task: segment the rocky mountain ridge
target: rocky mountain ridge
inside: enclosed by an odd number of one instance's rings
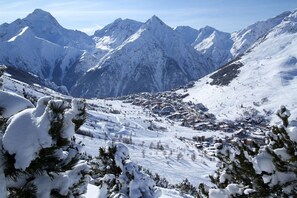
[[[196,80],[212,72],[222,65],[248,50],[276,26],[288,17],[291,12],[286,12],[276,17],[252,25],[243,30],[231,34],[219,31],[211,27],[207,26],[198,30],[188,27],[178,27],[174,29],[168,26],[155,15],[145,23],[135,21],[128,19],[118,19],[100,30],[96,31],[93,37],[79,31],[64,29],[51,14],[40,9],[36,10],[23,19],[18,19],[10,24],[5,23],[0,26],[0,63],[36,75],[41,79],[52,82],[54,87],[61,86],[63,90],[67,90],[71,95],[83,97],[113,97],[142,92],[153,92],[164,91],[184,85],[191,81]]]

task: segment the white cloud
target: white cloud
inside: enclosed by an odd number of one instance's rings
[[[96,30],[99,30],[103,28],[103,27],[99,25],[96,25],[88,27],[84,27],[77,29],[88,34],[89,35],[93,35]]]

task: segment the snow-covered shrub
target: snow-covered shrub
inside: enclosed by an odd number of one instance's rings
[[[76,143],[73,137],[75,130],[75,125],[72,121],[74,118],[82,113],[82,109],[77,107],[83,106],[82,101],[74,99],[72,101],[71,108],[69,108],[67,103],[61,100],[51,100],[48,96],[38,100],[36,108],[29,108],[15,114],[9,118],[0,144],[4,160],[3,170],[7,181],[6,185],[9,197],[77,197],[85,192],[89,178],[87,174],[89,168],[85,161],[80,160],[81,156],[80,152],[81,148],[80,144]]]
[[[7,196],[6,185],[6,178],[4,172],[6,162],[5,161],[4,154],[2,148],[2,138],[5,130],[7,126],[7,120],[13,115],[27,108],[33,107],[33,105],[27,100],[13,93],[3,92],[5,91],[0,91],[0,198],[3,198]],[[0,78],[3,73],[5,69],[5,67],[4,66],[0,66]],[[2,83],[1,79],[0,81],[0,85]]]
[[[141,169],[145,174],[149,175],[151,179],[153,179],[156,185],[156,186],[164,188],[174,188],[174,185],[170,184],[166,178],[162,177],[157,173],[154,174],[148,169],[141,167]]]
[[[155,184],[153,180],[147,175],[141,172],[139,166],[130,160],[128,148],[124,144],[120,143],[114,143],[116,144],[111,144],[104,149],[102,148],[99,149],[99,157],[91,162],[92,166],[93,176],[95,179],[91,182],[99,186],[100,190],[99,198],[108,197],[124,197],[137,198],[141,197],[146,198],[150,198],[159,197],[159,191],[155,189]]]
[[[3,81],[2,76],[3,75],[5,70],[6,70],[6,67],[4,65],[0,65],[0,89],[1,89],[3,85]]]
[[[235,120],[239,122],[244,121],[252,123],[259,124],[263,122],[267,122],[268,119],[265,116],[266,113],[261,112],[256,109],[252,107],[245,107],[244,109],[243,107],[242,115],[238,118]]]
[[[218,154],[217,155],[220,160],[220,167],[211,178],[212,182],[218,187],[216,188],[209,189],[209,197],[278,197],[297,197],[297,126],[290,126],[288,119],[291,113],[282,105],[276,114],[282,119],[283,124],[278,126],[273,126],[272,132],[266,134],[270,142],[266,145],[262,146],[255,142],[249,146],[237,141],[231,146],[219,144],[216,145]]]
[[[83,124],[86,121],[87,117],[86,108],[86,104],[85,100],[82,100],[82,102],[75,104],[77,105],[76,107],[79,112],[80,113],[76,114],[72,120],[72,121],[75,125],[75,131],[77,131]]]
[[[189,194],[187,195],[197,196],[198,192],[196,188],[191,184],[187,178],[186,179],[181,182],[182,183],[176,184],[175,188],[176,187],[180,193],[182,195]]]

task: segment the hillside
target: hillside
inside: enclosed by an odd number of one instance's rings
[[[279,105],[287,105],[295,115],[297,101],[295,96],[297,75],[296,71],[297,67],[296,32],[296,11],[284,19],[280,24],[275,27],[247,53],[213,73],[203,78],[196,82],[193,88],[186,90],[189,95],[184,101],[200,102],[206,105],[208,109],[222,119],[234,119],[238,117],[245,111],[250,108],[258,110],[258,113],[264,115],[266,114],[271,115]],[[184,92],[183,89],[177,92]]]

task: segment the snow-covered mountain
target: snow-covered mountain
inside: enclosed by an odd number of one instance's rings
[[[168,26],[157,17],[155,15],[144,24],[143,24],[137,32],[132,35],[114,50],[109,53],[100,61],[96,67],[88,71],[77,83],[70,92],[75,96],[92,97],[96,96],[100,97],[117,96],[141,92],[154,92],[168,90],[179,86],[203,76],[214,70],[212,63],[184,42],[184,41],[173,29]]]
[[[96,31],[94,34],[94,39],[96,43],[96,48],[99,48],[103,50],[110,50],[114,49],[120,45],[128,38],[133,34],[141,27],[142,23],[140,22],[128,19],[123,19],[119,18],[115,20],[115,21],[101,29]]]
[[[36,36],[31,28],[27,26],[22,29],[17,35],[11,38],[7,42],[2,42],[0,46],[1,54],[1,63],[10,66],[15,66],[20,69],[30,72],[42,78],[48,78],[57,84],[61,86],[63,76],[66,75],[66,69],[72,67],[75,63],[80,55],[81,55],[81,51],[71,47],[65,47],[55,44],[43,39]]]
[[[233,42],[229,33],[222,32],[208,26],[205,27],[199,30],[199,33],[196,39],[192,44],[196,50],[200,52],[211,59],[217,67],[222,65],[226,63],[232,59],[229,49],[232,46]]]
[[[204,75],[214,70],[211,61],[204,58],[191,47],[187,45],[179,35],[155,16],[144,24],[130,19],[118,19],[97,32],[92,37],[78,31],[68,30],[62,27],[50,13],[37,9],[25,18],[16,20],[10,24],[4,24],[0,26],[0,63],[23,70],[53,82],[57,85],[65,86],[75,95],[94,97],[98,96],[102,97],[115,96],[143,91],[164,91],[185,84],[191,80],[195,80]],[[99,80],[90,82],[89,77],[92,73]],[[103,76],[94,74],[94,70],[102,73],[103,67],[105,71]]]
[[[189,95],[185,100],[189,101],[200,102],[204,104],[220,118],[225,118],[234,119],[240,116],[244,111],[256,109],[258,114],[269,115],[281,105],[287,105],[294,115],[297,113],[296,108],[297,100],[295,96],[297,89],[297,10],[283,19],[281,23],[272,28],[269,33],[250,50],[241,57],[215,72],[197,81],[194,87],[188,90]]]
[[[262,38],[270,32],[272,28],[278,25],[286,17],[291,13],[289,12],[284,12],[277,16],[266,20],[257,22],[251,25],[246,28],[239,31],[233,32],[232,34],[219,31],[214,28],[207,26],[198,30],[185,26],[180,26],[175,29],[184,39],[188,44],[192,45],[195,49],[211,59],[217,67],[221,66],[244,53],[249,49],[261,38]]]
[[[84,49],[91,49],[95,46],[91,37],[81,32],[72,30],[68,30],[62,27],[50,13],[37,9],[33,13],[29,14],[25,19],[18,19],[10,24],[5,23],[0,26],[0,63],[8,66],[17,68],[34,74],[43,79],[47,79],[58,85],[63,85],[70,87],[72,83],[73,75],[77,64],[81,62],[81,59],[85,53]],[[71,79],[70,81],[66,79]]]
[[[285,18],[291,14],[291,12],[284,12],[279,15],[264,21],[260,21],[253,24],[242,30],[232,33],[232,39],[234,43],[231,49],[231,54],[232,52],[233,57],[235,57],[242,54],[248,50],[256,41],[270,32],[273,28],[281,23],[284,19]]]
[[[174,29],[186,42],[192,46],[199,52],[213,61],[213,64],[217,67],[221,66],[231,60],[233,56],[230,52],[230,48],[231,48],[233,44],[233,40],[231,38],[231,34],[219,31],[212,27],[207,26],[198,30],[192,28],[187,26],[179,26]]]
[[[46,40],[61,46],[67,46],[76,48],[81,49],[85,49],[93,46],[93,42],[91,38],[86,34],[82,32],[78,31],[70,30],[63,28],[51,14],[47,12],[40,9],[33,10],[33,12],[23,19],[18,19],[10,24],[5,23],[0,26],[0,41],[6,41],[19,34],[23,28],[28,27],[34,32],[35,36]]]
[[[0,26],[0,64],[4,64],[36,75],[41,79],[55,83],[52,87],[61,86],[66,87],[74,96],[91,97],[104,97],[117,96],[145,91],[152,92],[168,90],[187,83],[208,74],[229,61],[237,57],[258,43],[276,26],[291,13],[287,12],[266,21],[258,22],[240,31],[231,34],[220,31],[208,26],[197,30],[184,26],[177,27],[174,30],[161,21],[158,17],[154,16],[145,23],[138,22],[128,19],[118,19],[97,32],[91,37],[81,32],[63,28],[50,13],[37,9],[23,19],[18,19],[10,24],[5,23]]]

